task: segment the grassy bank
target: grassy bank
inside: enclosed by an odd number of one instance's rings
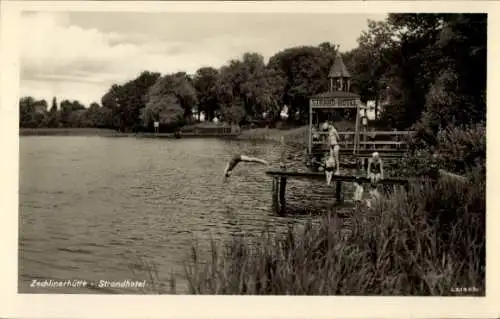
[[[287,235],[280,238],[269,232],[255,239],[239,237],[229,243],[220,245],[213,243],[210,261],[201,262],[197,247],[193,247],[192,257],[186,269],[190,292],[196,294],[251,294],[330,295],[334,294],[369,295],[484,295],[485,235],[485,180],[477,176],[470,183],[460,184],[445,181],[433,185],[428,182],[412,185],[408,193],[402,191],[394,196],[383,198],[375,210],[361,209],[353,213],[351,234],[348,238],[343,238],[339,218],[335,213],[322,217],[318,226],[309,225],[301,229],[290,229]],[[470,287],[478,289],[466,292],[456,292],[458,287]]]
[[[299,143],[305,145],[307,138],[307,126],[302,126],[295,128],[288,129],[266,128],[260,128],[244,130],[237,136],[238,140],[266,141],[270,141],[281,142],[284,138],[285,143],[290,144]]]
[[[280,128],[262,128],[250,129],[242,131],[238,138],[242,140],[268,140],[280,142],[283,138],[286,144],[292,146],[296,145],[297,146],[305,147],[307,142],[307,132],[308,126],[304,125],[299,127],[279,129]],[[349,130],[354,131],[355,123],[351,121],[339,121],[334,123],[338,131],[347,131]]]

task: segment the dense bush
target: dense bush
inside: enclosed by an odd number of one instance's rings
[[[484,123],[478,123],[464,127],[456,126],[449,126],[445,129],[440,130],[435,133],[427,131],[425,126],[421,126],[415,137],[410,143],[410,153],[403,159],[401,167],[398,169],[400,174],[404,176],[426,175],[431,173],[437,167],[459,174],[468,174],[477,168],[485,174],[486,164],[486,127]]]
[[[438,132],[437,137],[437,147],[439,154],[439,161],[442,166],[451,171],[463,173],[470,171],[472,167],[478,166],[484,168],[486,160],[486,127],[484,123],[479,123],[467,127],[464,129],[454,126]]]

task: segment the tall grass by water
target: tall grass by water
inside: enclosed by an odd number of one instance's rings
[[[340,217],[334,212],[321,218],[318,226],[310,222],[303,229],[291,228],[283,237],[266,231],[257,239],[240,236],[225,244],[212,243],[211,257],[202,261],[197,247],[193,245],[191,259],[185,268],[191,294],[200,294],[341,295],[456,295],[465,294],[484,295],[485,273],[485,178],[476,174],[468,183],[460,183],[444,180],[434,184],[429,181],[411,185],[409,191],[398,190],[389,197],[384,196],[375,209],[359,208],[349,217],[353,226],[347,239],[341,231]],[[468,286],[468,292],[459,290]]]

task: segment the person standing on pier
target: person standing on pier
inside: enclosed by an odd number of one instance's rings
[[[384,178],[383,162],[378,152],[374,152],[368,162],[367,172],[367,176],[371,182],[371,188],[370,193],[372,197],[378,199],[380,195],[377,189],[377,185],[380,180]]]
[[[261,159],[239,154],[234,156],[233,157],[227,164],[224,170],[224,177],[227,178],[229,177],[236,166],[241,162],[248,162],[259,163],[265,165],[269,165],[267,161]]]
[[[327,185],[331,185],[331,181],[336,165],[337,167],[336,162],[334,154],[333,149],[330,149],[329,153],[323,161],[318,161],[314,159],[310,162],[313,164],[316,164],[320,166],[321,170],[325,172],[326,180]]]
[[[333,124],[329,124],[329,144],[331,152],[331,156],[334,156],[335,164],[336,166],[335,175],[339,175],[340,173],[339,153],[340,145],[339,147],[340,137],[337,130],[336,129]]]

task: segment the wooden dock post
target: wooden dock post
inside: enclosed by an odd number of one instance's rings
[[[324,181],[324,173],[320,172],[307,172],[287,171],[283,169],[279,171],[267,171],[266,174],[272,176],[272,207],[275,214],[279,216],[283,216],[286,215],[286,186],[288,178],[293,178],[312,179]],[[333,175],[332,180],[336,182],[335,191],[336,203],[340,204],[344,202],[345,196],[342,195],[342,183],[346,182],[349,183],[355,182],[362,183],[370,183],[370,179],[366,177],[360,177],[357,173],[353,175]],[[409,182],[407,179],[400,179],[388,178],[379,181],[380,184],[387,185],[399,185],[407,187]]]
[[[342,181],[337,181],[336,184],[336,202],[338,203],[342,203],[343,199],[342,194]]]
[[[279,177],[277,176],[273,178],[272,200],[273,208],[276,215],[281,216],[285,215],[286,199],[286,186],[287,180],[284,176]]]
[[[283,176],[283,177],[280,178],[280,185],[279,196],[280,210],[279,214],[281,215],[285,215],[286,199],[285,194],[286,196],[286,190],[287,178]]]
[[[272,179],[272,208],[275,213],[277,212],[278,208],[278,202],[277,197],[278,193],[277,189],[278,185],[277,186],[278,180],[277,176]]]

